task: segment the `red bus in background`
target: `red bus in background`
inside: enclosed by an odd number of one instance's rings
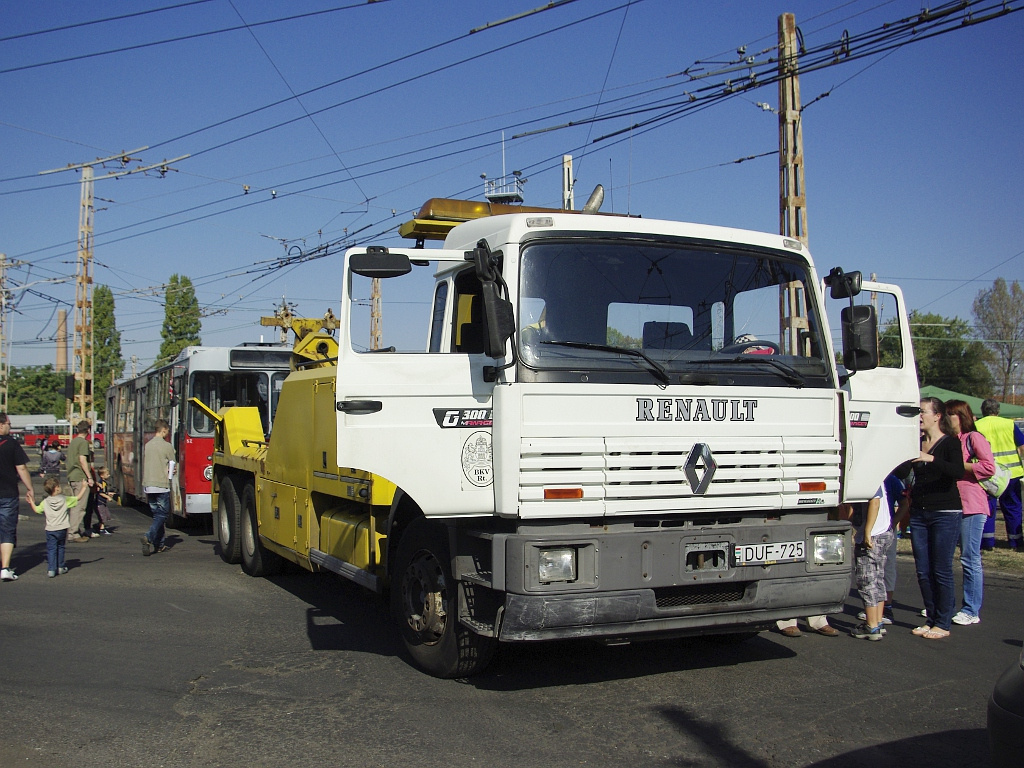
[[[18,441],[22,443],[26,450],[33,449],[42,450],[42,446],[47,444],[55,438],[59,440],[62,450],[66,448],[70,441],[70,426],[65,419],[55,424],[35,425],[29,425],[19,428],[12,427],[12,433]]]
[[[67,420],[60,420],[56,424],[34,425],[28,425],[18,428],[12,428],[12,433],[19,442],[27,449],[34,448],[42,450],[42,446],[50,443],[54,439],[58,440],[62,450],[67,448],[73,436],[73,431]],[[93,426],[91,438],[94,449],[101,451],[105,448],[105,425],[103,421],[97,421]]]
[[[153,436],[156,419],[164,419],[170,426],[170,441],[176,453],[177,471],[171,484],[172,502],[168,525],[174,526],[183,517],[212,519],[211,490],[214,422],[201,411],[188,405],[189,397],[197,397],[215,411],[230,405],[259,407],[265,435],[269,435],[282,384],[291,369],[291,345],[254,343],[233,347],[187,347],[173,362],[129,380],[116,383],[107,391],[106,415],[111,428],[104,430],[106,466],[110,469],[112,485],[122,500],[133,498],[145,503],[147,499],[142,483],[142,447]]]

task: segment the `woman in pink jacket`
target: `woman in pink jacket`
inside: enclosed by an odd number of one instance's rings
[[[966,474],[957,483],[963,506],[960,543],[961,553],[960,557],[963,570],[963,607],[951,620],[958,625],[979,624],[983,593],[983,573],[981,557],[981,540],[986,518],[989,513],[988,495],[978,482],[994,475],[995,469],[993,452],[986,438],[976,430],[973,414],[968,404],[961,400],[950,400],[945,403],[954,431],[961,443]]]

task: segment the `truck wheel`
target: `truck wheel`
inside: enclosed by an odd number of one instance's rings
[[[254,486],[250,483],[246,483],[242,492],[240,537],[242,566],[243,571],[250,576],[259,577],[275,575],[281,571],[284,561],[278,554],[269,551],[261,543],[259,539]]]
[[[390,592],[391,610],[407,649],[417,665],[433,676],[441,678],[467,677],[482,671],[489,664],[498,643],[493,639],[481,636],[464,627],[458,620],[458,587],[451,574],[448,541],[444,527],[421,518],[412,523],[399,541]]]
[[[240,533],[240,513],[241,505],[235,483],[230,477],[226,477],[221,481],[218,506],[216,512],[215,528],[219,544],[221,558],[228,564],[238,564],[241,560]]]

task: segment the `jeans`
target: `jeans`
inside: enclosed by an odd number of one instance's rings
[[[54,531],[46,531],[47,562],[48,570],[55,573],[60,569],[65,568],[65,548],[66,540],[69,534],[68,528]]]
[[[988,516],[981,514],[963,515],[960,534],[961,563],[963,570],[963,612],[972,616],[979,616],[983,595],[983,573],[980,546],[982,535]]]
[[[147,497],[153,517],[153,522],[147,534],[147,538],[156,551],[164,545],[165,523],[170,511],[170,492],[164,493],[148,493]]]
[[[911,536],[916,572],[928,620],[928,625],[949,631],[955,603],[955,595],[953,571],[953,558],[960,533],[962,509],[934,510],[911,509]]]
[[[19,514],[20,496],[4,497],[0,498],[0,543],[16,545],[16,533]]]

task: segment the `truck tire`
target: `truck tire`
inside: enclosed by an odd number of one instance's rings
[[[461,624],[458,619],[458,587],[451,574],[447,534],[443,526],[421,518],[412,522],[399,541],[390,592],[391,610],[407,649],[417,665],[431,675],[441,678],[467,677],[483,671],[489,663],[497,646],[496,640],[476,634]]]
[[[260,541],[258,533],[258,523],[256,513],[255,489],[251,482],[247,482],[244,487],[241,500],[241,516],[240,537],[242,568],[245,573],[254,577],[261,577],[275,575],[281,571],[284,561],[281,556],[266,549]]]
[[[224,477],[220,485],[219,500],[214,523],[220,550],[220,556],[226,563],[237,564],[241,562],[240,530],[240,515],[241,505],[236,486],[231,477]]]

